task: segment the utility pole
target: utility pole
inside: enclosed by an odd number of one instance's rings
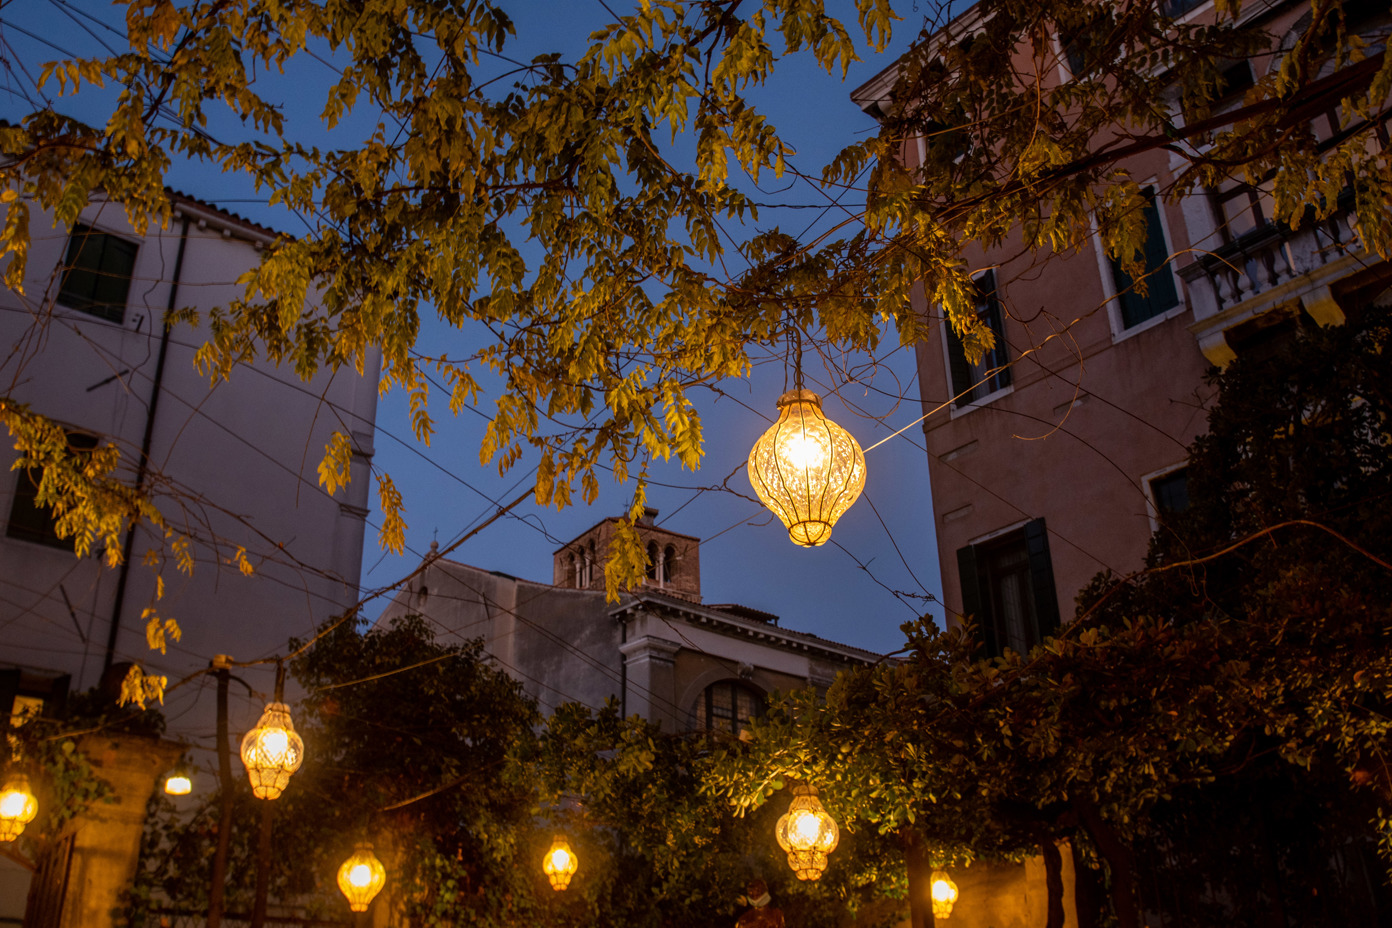
[[[207,928],[221,928],[225,902],[225,883],[233,810],[233,784],[230,751],[228,743],[228,695],[231,659],[229,655],[216,655],[212,663],[217,680],[216,710],[217,714],[217,748],[221,805],[216,849],[213,861],[207,920]]]

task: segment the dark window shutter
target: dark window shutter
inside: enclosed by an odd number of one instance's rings
[[[987,369],[999,368],[992,376],[985,389],[991,392],[1003,389],[1012,383],[1012,369],[1004,364],[1009,358],[1005,335],[1002,307],[998,298],[994,270],[987,272],[977,283],[982,296],[981,316],[995,336],[995,346],[985,359]]]
[[[988,599],[982,594],[975,546],[968,545],[957,550],[957,557],[962,600],[962,610],[964,615],[972,617],[976,622],[981,641],[983,654],[993,656],[999,654],[998,636],[996,631],[994,617],[990,615],[987,606]]]
[[[975,380],[972,369],[966,358],[963,346],[955,331],[951,329],[950,323],[945,323],[949,359],[950,385],[951,393],[956,398],[956,405],[963,406],[974,400],[976,390],[972,388]]]
[[[1148,202],[1145,209],[1146,233],[1143,255],[1147,293],[1144,297],[1133,289],[1134,281],[1115,260],[1111,263],[1124,328],[1130,328],[1167,311],[1179,303],[1173,275],[1163,268],[1170,256],[1160,219],[1159,205],[1152,188],[1144,192]]]
[[[1060,624],[1060,615],[1044,518],[1029,521],[1024,527],[1025,542],[1029,558],[1032,590],[1035,602],[1039,641],[1053,634]]]

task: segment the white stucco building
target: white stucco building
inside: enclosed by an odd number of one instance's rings
[[[148,488],[172,526],[190,539],[195,569],[186,576],[170,561],[161,568],[166,588],[158,610],[178,620],[184,635],[163,654],[148,649],[142,612],[155,598],[155,573],[141,562],[160,546],[144,527],[132,533],[124,566],[112,570],[99,555],[78,559],[71,544],[56,540],[48,512],[34,507],[34,484],[26,470],[9,470],[17,455],[7,442],[0,454],[0,599],[0,710],[61,704],[67,694],[119,679],[129,661],[170,679],[165,707],[169,737],[206,750],[214,746],[215,704],[211,677],[172,687],[221,653],[245,661],[286,653],[288,638],[309,636],[316,625],[356,604],[361,563],[377,394],[376,357],[362,377],[346,370],[305,383],[292,371],[260,362],[244,365],[217,385],[195,369],[194,353],[207,337],[207,311],[242,295],[237,281],[277,233],[210,205],[176,193],[170,227],[136,236],[119,207],[93,202],[73,229],[53,228],[52,218],[35,209],[23,293],[0,290],[0,395],[64,425],[74,449],[109,443],[121,449],[123,480]],[[351,436],[355,452],[352,485],[332,498],[318,486],[317,465],[333,430]],[[255,724],[273,680],[271,668],[237,671],[259,695],[234,686],[229,716],[233,733]],[[22,913],[25,899],[0,886],[0,925]],[[200,313],[200,324],[163,327],[167,311],[188,308]],[[242,547],[255,572],[245,577],[233,561]]]

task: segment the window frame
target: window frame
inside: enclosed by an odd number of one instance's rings
[[[1023,547],[1030,580],[1030,596],[1034,609],[1030,627],[1024,629],[1027,647],[1025,652],[1056,632],[1062,624],[1045,519],[1035,518],[987,535],[956,550],[963,614],[976,617],[982,655],[992,657],[1003,655],[1005,631],[1000,618],[992,614],[990,593],[995,587],[988,587],[984,573],[985,559],[1015,545]]]
[[[1005,322],[1006,316],[1001,295],[1003,290],[994,269],[988,269],[972,277],[983,299],[976,310],[979,317],[985,308],[994,306],[999,326],[990,326],[997,339],[996,347],[977,365],[971,365],[963,359],[963,363],[973,370],[980,367],[982,371],[998,368],[997,372],[965,396],[958,397],[959,390],[954,375],[953,343],[960,345],[960,340],[944,314],[943,319],[941,345],[944,368],[950,402],[949,417],[954,418],[990,404],[1015,391]],[[981,283],[987,280],[992,281],[990,290],[982,290]],[[974,395],[976,390],[984,388],[994,383],[993,387],[978,395]],[[1004,353],[1003,361],[997,356]]]
[[[1146,504],[1147,515],[1152,534],[1161,530],[1161,511],[1156,498],[1153,485],[1156,481],[1164,479],[1180,472],[1185,472],[1187,481],[1188,460],[1184,460],[1156,470],[1142,476],[1141,482]]]
[[[1108,254],[1095,227],[1093,237],[1100,275],[1107,298],[1108,317],[1114,344],[1159,325],[1188,311],[1189,307],[1172,249],[1173,237],[1166,212],[1159,194],[1159,184],[1157,178],[1152,178],[1141,185],[1143,191],[1151,190],[1166,255],[1164,266],[1168,269],[1170,283],[1177,299],[1174,305],[1130,326],[1124,324],[1121,295],[1114,271],[1115,264]],[[1158,271],[1149,273],[1152,280],[1158,276]]]
[[[119,325],[123,325],[129,304],[130,291],[140,251],[140,242],[85,223],[76,223],[71,229],[60,268],[59,288],[54,302],[67,308]],[[111,273],[105,262],[109,242],[129,250],[129,267],[119,304],[97,300],[99,285],[105,277]],[[82,294],[69,289],[75,271],[90,275],[93,281],[90,294]],[[76,261],[90,244],[100,241],[101,252],[96,266],[79,265]]]
[[[692,711],[692,730],[710,737],[722,734],[738,739],[749,722],[763,716],[767,710],[767,694],[743,679],[730,677],[717,680],[704,687],[698,695]],[[727,719],[721,719],[730,723],[730,729],[716,727],[711,724],[714,714],[714,694],[718,687],[729,687],[731,694],[732,715]],[[739,696],[744,692],[751,696],[753,714],[743,718],[739,714]]]
[[[73,545],[71,539],[58,538],[53,510],[37,503],[38,484],[34,476],[34,467],[15,469],[16,476],[5,528],[5,537],[72,553]],[[80,429],[65,429],[70,453],[91,453],[101,446],[102,439],[100,435]],[[17,511],[24,521],[16,523]],[[81,446],[90,439],[90,446]],[[74,446],[74,439],[79,439],[79,444]]]

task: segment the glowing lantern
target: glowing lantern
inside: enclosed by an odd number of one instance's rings
[[[192,789],[191,774],[187,766],[181,763],[169,775],[166,779],[164,787],[166,794],[178,796],[188,795]]]
[[[553,842],[543,861],[543,870],[553,888],[558,891],[565,890],[578,868],[578,861],[564,836],[559,834],[554,837]]]
[[[27,778],[21,775],[14,775],[9,778],[0,792],[0,842],[8,842],[16,839],[37,815],[37,801],[30,788]]]
[[[290,777],[302,764],[304,751],[303,741],[293,728],[288,709],[284,703],[274,702],[268,704],[257,726],[246,734],[241,745],[241,759],[248,772],[254,795],[258,798],[273,800],[281,795]]]
[[[931,877],[931,897],[932,909],[934,917],[944,919],[948,918],[959,895],[958,888],[945,871],[935,870]]]
[[[382,888],[386,879],[385,868],[376,856],[370,843],[360,843],[355,846],[355,851],[340,867],[337,874],[337,884],[347,899],[352,912],[365,912],[372,901]]]
[[[780,846],[788,854],[788,863],[799,880],[818,880],[828,865],[828,855],[836,848],[839,838],[839,830],[833,819],[828,815],[818,799],[815,789],[809,786],[799,786],[794,789],[794,797],[787,813],[780,818],[776,826],[776,838]]]
[[[748,460],[749,480],[762,502],[781,519],[794,543],[811,548],[829,540],[834,523],[858,498],[864,487],[866,472],[865,457],[854,437],[822,414],[820,396],[809,390],[793,390],[778,398],[779,420],[757,440]]]

